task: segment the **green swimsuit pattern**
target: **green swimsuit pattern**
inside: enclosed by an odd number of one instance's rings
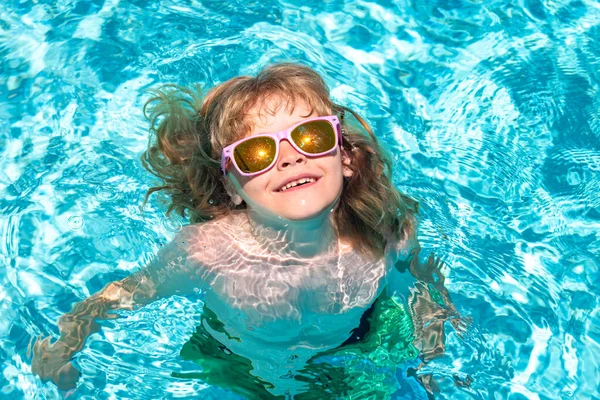
[[[294,399],[304,400],[311,399],[389,399],[399,387],[396,375],[397,366],[417,358],[419,352],[413,344],[413,324],[406,306],[383,293],[362,317],[360,325],[352,333],[349,339],[337,348],[319,353],[310,359],[304,368],[290,378],[304,383],[307,389],[304,393],[294,395]],[[212,337],[204,327],[204,322],[216,331],[226,334],[232,340],[240,340],[229,335],[222,324],[211,310],[205,307],[203,312],[202,321],[189,341],[184,344],[180,354],[183,359],[194,362],[202,368],[202,372],[184,373],[175,372],[171,375],[178,378],[199,379],[210,385],[217,386],[249,399],[284,399],[284,396],[275,396],[268,390],[274,388],[273,384],[251,374],[253,367],[251,361],[230,351],[227,347]]]

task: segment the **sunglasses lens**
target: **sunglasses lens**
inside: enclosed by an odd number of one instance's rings
[[[311,154],[317,154],[326,152],[332,149],[336,146],[336,140],[334,128],[328,121],[322,121],[320,120],[308,122],[299,126],[292,131],[291,136],[296,145],[305,152]]]
[[[243,142],[236,146],[233,151],[236,164],[243,173],[252,173],[261,171],[269,167],[273,161],[276,153],[276,144],[274,139],[267,137],[256,137]]]

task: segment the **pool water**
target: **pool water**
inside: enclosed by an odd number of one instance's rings
[[[445,355],[431,361],[420,373],[432,373],[440,389],[435,398],[554,399],[599,399],[600,380],[600,3],[590,0],[542,0],[286,1],[28,1],[6,0],[0,8],[0,382],[0,398],[56,398],[64,394],[32,374],[28,346],[37,336],[57,335],[56,320],[76,302],[141,268],[186,222],[178,217],[164,218],[164,200],[157,196],[141,211],[144,192],[155,183],[138,160],[147,143],[148,127],[141,110],[150,89],[164,83],[215,85],[238,74],[254,74],[272,62],[299,61],[316,69],[330,86],[333,99],[364,114],[381,141],[394,155],[394,182],[405,193],[419,200],[423,209],[419,237],[425,252],[434,252],[446,260],[446,284],[459,311],[473,320],[465,336],[447,328]],[[238,398],[201,380],[178,379],[171,371],[195,371],[198,366],[179,355],[200,322],[201,294],[196,298],[172,297],[103,324],[102,333],[91,336],[76,360],[83,374],[75,398]],[[392,395],[398,398],[424,398],[416,390]]]

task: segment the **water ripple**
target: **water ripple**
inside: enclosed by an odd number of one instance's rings
[[[83,228],[84,226],[84,218],[79,215],[75,215],[68,218],[67,223],[70,229],[73,230],[78,230]]]
[[[461,338],[452,333],[447,336],[446,356],[428,366],[441,387],[441,398],[481,397],[593,398],[600,369],[600,287],[600,123],[598,85],[600,81],[600,9],[595,1],[365,1],[359,0],[234,2],[109,2],[100,4],[79,2],[23,3],[8,0],[0,13],[0,52],[6,65],[0,76],[0,308],[0,351],[4,378],[2,392],[12,398],[39,396],[58,397],[58,392],[30,376],[26,345],[35,335],[56,333],[56,318],[75,302],[145,264],[153,251],[186,224],[181,218],[162,218],[162,205],[151,202],[143,215],[138,207],[151,179],[136,160],[145,147],[147,128],[140,111],[148,88],[167,82],[213,85],[238,74],[253,74],[271,62],[297,60],[316,68],[330,85],[334,98],[365,115],[386,147],[394,150],[396,184],[423,204],[420,237],[423,247],[447,258],[448,287],[461,313],[473,317],[473,329]],[[199,382],[183,383],[167,376],[169,371],[198,368],[178,362],[178,351],[194,329],[201,304],[173,298],[109,323],[79,356],[86,384],[78,387],[78,397],[152,397],[160,390],[174,396],[223,396],[223,392]],[[257,302],[281,297],[287,288],[271,276],[247,283]],[[469,388],[456,384],[455,376],[473,378]],[[344,282],[344,292],[359,288],[357,279]]]

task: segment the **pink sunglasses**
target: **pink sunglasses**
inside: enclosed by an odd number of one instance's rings
[[[298,123],[287,129],[276,133],[267,133],[242,139],[224,148],[222,152],[221,171],[226,174],[227,160],[231,160],[242,176],[253,176],[271,169],[278,159],[281,140],[286,139],[296,151],[309,157],[321,156],[333,152],[337,147],[342,145],[341,126],[337,116],[324,116],[307,119]]]

